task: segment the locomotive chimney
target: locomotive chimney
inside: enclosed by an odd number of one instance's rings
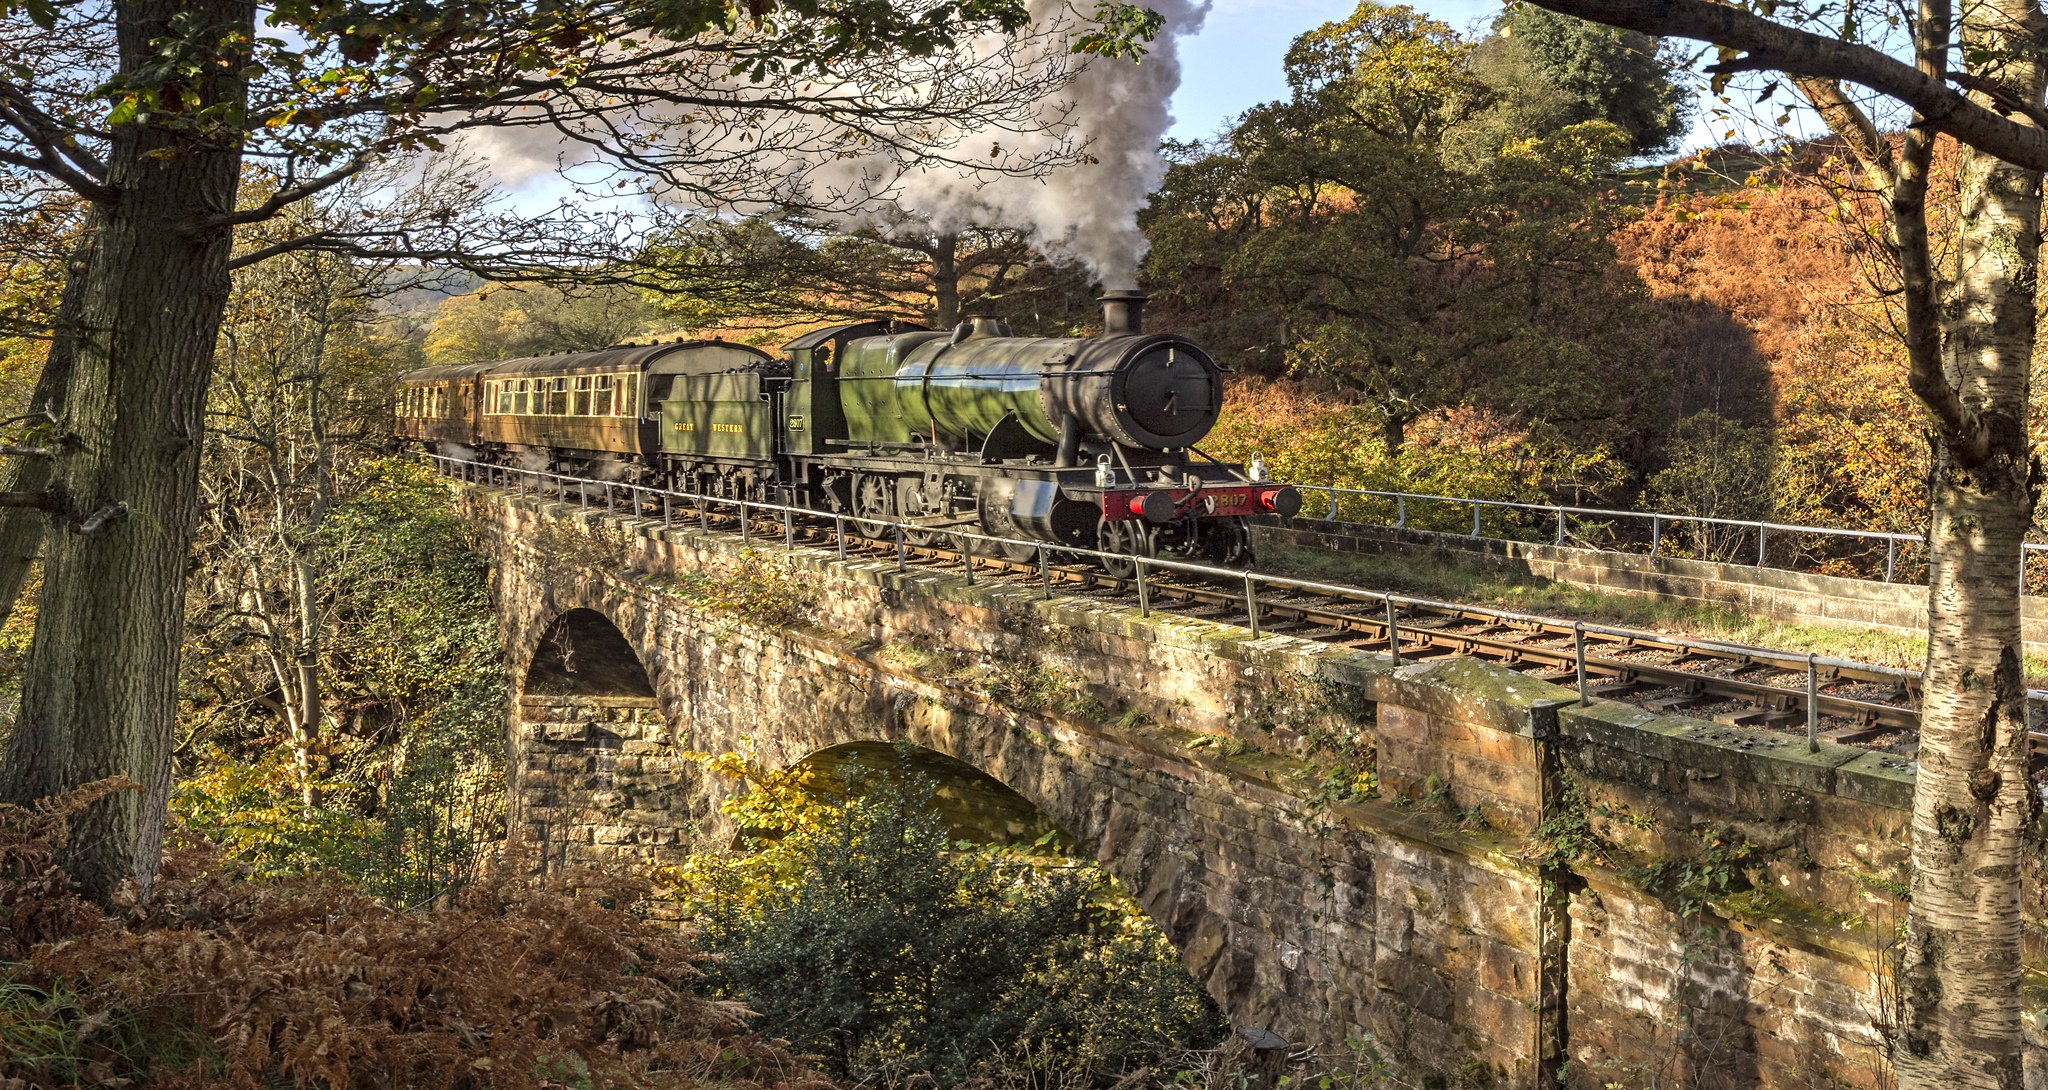
[[[1101,298],[1104,321],[1103,336],[1136,335],[1142,333],[1142,310],[1148,296],[1141,292],[1133,290],[1107,291]]]

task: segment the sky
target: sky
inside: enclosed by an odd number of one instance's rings
[[[1172,100],[1175,123],[1169,135],[1180,140],[1203,139],[1216,135],[1231,117],[1256,104],[1285,97],[1282,59],[1293,38],[1319,25],[1347,17],[1356,7],[1356,0],[1216,0],[1199,34],[1181,43],[1182,83]],[[1462,31],[1488,21],[1503,8],[1499,0],[1407,0],[1413,6]]]

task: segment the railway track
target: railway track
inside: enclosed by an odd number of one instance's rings
[[[1406,663],[1468,655],[1597,696],[1728,725],[1771,730],[1910,756],[1916,750],[1918,678],[1913,672],[1794,653],[1600,626],[1261,575],[1185,570],[1196,566],[1153,560],[1134,573],[1108,572],[1095,563],[1006,556],[977,533],[892,523],[879,525],[840,515],[724,499],[688,497],[641,488],[488,467],[522,494],[540,494],[659,523],[734,533],[763,546],[825,546],[842,554],[961,574],[970,579],[1023,585],[1213,620],[1388,655]],[[2037,778],[2048,773],[2048,731],[2039,726],[2045,705],[2037,692],[2030,738]]]

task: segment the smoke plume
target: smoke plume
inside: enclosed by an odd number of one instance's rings
[[[511,114],[506,126],[469,133],[464,148],[490,165],[497,180],[512,185],[611,158],[602,150],[623,132],[657,202],[688,215],[772,214],[793,209],[812,219],[892,233],[949,233],[973,226],[1024,229],[1044,252],[1081,261],[1110,289],[1131,288],[1146,245],[1135,216],[1164,173],[1158,147],[1172,120],[1168,102],[1180,82],[1179,38],[1199,31],[1212,0],[1140,0],[1162,16],[1162,29],[1140,60],[1075,55],[1074,38],[1089,29],[1068,0],[1030,0],[1033,27],[1018,39],[993,33],[962,42],[948,55],[806,80],[800,88],[823,113],[754,107],[763,90],[741,76],[692,70],[689,98],[728,97],[732,108],[672,108],[652,100],[627,106],[580,105]]]
[[[990,177],[956,169],[913,170],[898,185],[893,202],[940,233],[977,225],[1028,229],[1035,244],[1044,251],[1077,259],[1087,265],[1108,290],[1136,288],[1136,270],[1148,247],[1136,216],[1165,173],[1158,147],[1173,121],[1168,104],[1181,79],[1178,38],[1198,32],[1208,12],[1211,0],[1154,0],[1148,5],[1164,18],[1160,34],[1141,61],[1089,57],[1058,98],[1042,106],[1037,131],[1006,134],[1027,153],[1062,139],[1079,143],[1083,159],[1039,177],[1006,175]],[[1047,41],[1048,50],[1068,47],[1064,37]]]

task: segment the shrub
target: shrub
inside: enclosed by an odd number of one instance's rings
[[[869,783],[852,799],[829,804],[809,793],[804,773],[762,774],[726,757],[721,765],[751,784],[727,809],[747,830],[734,853],[697,859],[671,877],[701,928],[709,988],[760,1013],[760,1027],[790,1041],[836,1077],[889,1088],[929,1081],[951,1086],[971,1079],[1105,1087],[1189,1048],[1213,1044],[1226,1030],[1220,1013],[1188,976],[1164,936],[1099,869],[1070,860],[957,842],[930,808],[930,786],[918,781]]]

